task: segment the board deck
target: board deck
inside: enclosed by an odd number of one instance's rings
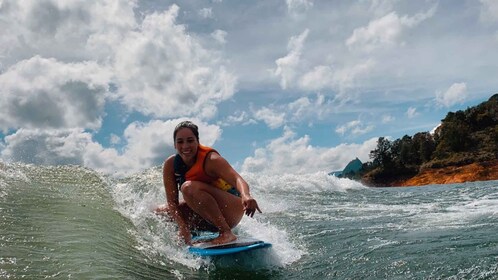
[[[240,237],[236,240],[225,244],[213,245],[206,242],[217,237],[217,234],[208,234],[210,235],[198,236],[194,237],[192,241],[199,241],[203,242],[188,247],[189,252],[197,255],[204,256],[217,256],[231,254],[263,248],[271,247],[271,244],[257,239],[246,237]]]

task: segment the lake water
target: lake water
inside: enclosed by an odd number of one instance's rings
[[[258,238],[272,243],[273,247],[227,257],[203,258],[189,254],[184,246],[178,244],[175,225],[152,213],[154,207],[165,202],[160,166],[126,178],[115,179],[78,166],[41,167],[43,166],[0,163],[0,278],[11,279],[281,279],[498,279],[498,182],[494,181],[438,186],[395,188],[368,188],[356,182],[329,176],[325,173],[275,175],[243,174],[264,213],[255,215],[254,219],[245,217],[235,231],[238,235]]]

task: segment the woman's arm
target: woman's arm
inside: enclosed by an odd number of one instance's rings
[[[248,184],[237,171],[235,171],[231,165],[220,155],[213,152],[208,155],[207,161],[205,167],[207,174],[213,177],[217,177],[221,178],[231,185],[235,187],[239,192],[241,196],[242,202],[244,209],[246,215],[253,217],[256,210],[262,213],[255,199],[251,197],[249,186]]]
[[[191,240],[190,232],[187,224],[180,213],[178,206],[179,206],[179,192],[175,178],[174,173],[174,155],[166,160],[164,164],[163,171],[163,183],[165,188],[167,203],[167,208],[168,213],[173,220],[178,224],[179,228],[179,234],[181,238],[183,238],[186,243],[189,244]]]

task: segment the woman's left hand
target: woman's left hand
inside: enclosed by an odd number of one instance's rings
[[[242,202],[244,209],[245,214],[248,216],[253,217],[256,211],[256,209],[259,213],[263,213],[262,212],[259,208],[258,204],[256,200],[250,196],[243,196],[242,198]]]

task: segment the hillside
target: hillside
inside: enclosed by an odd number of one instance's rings
[[[495,94],[487,101],[463,111],[449,112],[433,135],[428,132],[419,132],[412,136],[406,135],[399,139],[391,141],[383,137],[379,137],[376,149],[370,152],[371,161],[364,163],[361,172],[361,179],[365,184],[373,186],[399,186],[456,183],[469,181],[498,180],[498,94]]]
[[[498,161],[487,161],[489,162],[475,163],[459,166],[450,166],[442,168],[437,168],[425,169],[415,176],[411,178],[392,183],[393,186],[419,186],[431,184],[444,184],[459,183],[477,181],[498,180]]]

